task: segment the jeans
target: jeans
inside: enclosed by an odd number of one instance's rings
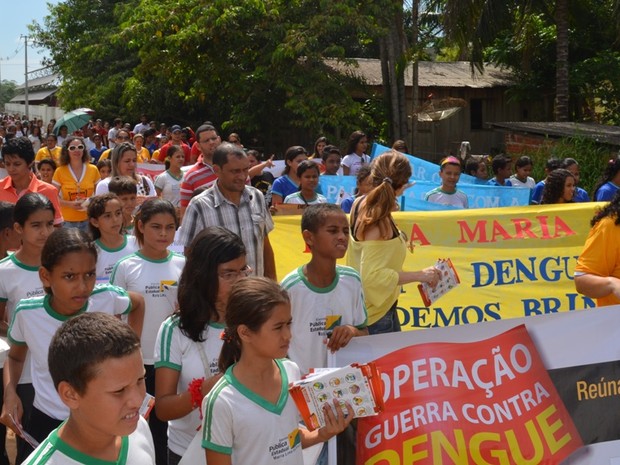
[[[396,332],[400,332],[401,329],[396,309],[398,301],[396,301],[392,306],[386,313],[386,314],[374,323],[368,326],[368,330],[370,335],[378,334],[382,334]]]
[[[84,220],[86,221],[82,221],[74,222],[66,221],[63,223],[63,227],[66,228],[76,228],[88,233],[89,233],[89,224],[88,220]]]

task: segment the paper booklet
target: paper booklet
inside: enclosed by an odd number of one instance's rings
[[[428,283],[422,283],[418,285],[418,288],[425,306],[428,306],[432,304],[445,294],[460,284],[460,280],[457,272],[449,258],[447,259],[439,259],[434,266],[441,271],[441,277],[437,285],[432,289]]]
[[[298,381],[292,384],[289,391],[308,429],[312,431],[325,425],[322,407],[326,403],[333,409],[333,399],[338,399],[343,407],[347,401],[352,407],[354,418],[376,415],[384,409],[382,384],[380,373],[373,362],[365,364],[354,364],[341,368],[332,368],[316,370]]]

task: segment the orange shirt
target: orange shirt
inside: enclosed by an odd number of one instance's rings
[[[55,210],[55,217],[54,224],[62,224],[64,220],[62,215],[59,200],[58,189],[52,185],[38,179],[31,173],[31,181],[27,188],[18,194],[15,188],[12,184],[12,180],[10,176],[0,181],[0,201],[6,201],[15,204],[19,198],[29,192],[41,193],[51,201]]]

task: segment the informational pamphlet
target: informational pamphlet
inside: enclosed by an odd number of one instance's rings
[[[333,400],[337,399],[342,407],[347,403],[353,408],[353,414],[355,418],[376,415],[384,409],[382,384],[380,374],[374,363],[366,364],[354,364],[341,368],[320,369],[292,384],[289,390],[306,425],[310,431],[325,426],[323,407],[326,403],[333,410]]]
[[[428,306],[432,304],[445,294],[459,285],[460,281],[457,272],[449,258],[447,259],[439,259],[434,266],[441,271],[441,277],[437,285],[433,288],[427,283],[421,283],[418,286],[424,305]]]

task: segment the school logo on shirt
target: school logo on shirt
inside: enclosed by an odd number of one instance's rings
[[[326,317],[325,325],[325,329],[329,331],[330,331],[341,325],[341,321],[342,319],[341,315],[331,315]]]
[[[300,444],[301,440],[299,429],[295,429],[295,430],[290,433],[289,433],[288,437],[289,443],[289,448],[292,449],[297,445]]]
[[[269,452],[273,460],[278,460],[283,458],[293,453],[296,448],[301,445],[301,439],[298,427],[286,436],[288,437],[283,437],[274,444],[269,446]]]
[[[160,292],[164,292],[164,286],[166,285],[171,286],[175,286],[177,285],[177,281],[173,280],[162,280],[161,282],[160,280],[159,291]]]
[[[327,315],[329,316],[317,318],[309,323],[309,329],[310,333],[317,333],[322,336],[325,336],[329,334],[337,327],[341,325],[342,315]]]

